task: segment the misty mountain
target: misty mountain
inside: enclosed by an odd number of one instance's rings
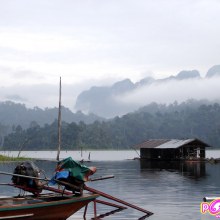
[[[126,110],[126,106],[122,103],[121,105],[116,99],[115,101],[115,96],[122,94],[123,94],[132,90],[135,88],[135,84],[132,83],[129,79],[125,79],[125,80],[118,82],[114,84],[110,87],[93,87],[91,88],[87,91],[83,91],[77,98],[76,104],[75,107],[77,110],[81,110],[84,112],[95,112],[99,115],[103,117],[108,116],[106,117],[110,117],[123,114]]]
[[[7,102],[0,102],[0,125],[15,126],[19,125],[23,128],[27,128],[30,126],[31,122],[35,121],[38,125],[42,126],[46,124],[50,124],[55,121],[58,117],[58,108],[47,108],[43,110],[43,109],[36,107],[32,109],[26,108],[27,107],[23,104],[19,104],[9,101],[5,101]],[[86,115],[79,111],[75,113],[71,112],[69,109],[62,106],[62,121],[70,123],[73,122],[77,123],[81,121],[82,121],[87,124],[88,123],[92,123],[97,120],[103,120],[102,118],[97,116],[93,114]]]
[[[177,101],[185,101],[192,98],[197,99],[207,99],[207,97],[202,94],[199,97],[198,93],[204,84],[206,89],[210,85],[210,81],[208,86],[203,83],[207,82],[202,79],[198,70],[190,70],[192,71],[183,70],[175,76],[171,76],[163,79],[155,79],[151,77],[144,78],[138,82],[134,83],[127,79],[117,82],[111,86],[93,87],[79,94],[76,101],[75,108],[76,110],[80,110],[84,112],[92,112],[103,117],[110,118],[123,115],[129,112],[135,111],[135,110],[152,102],[164,102],[169,103],[162,96],[170,97],[170,103]],[[215,76],[220,76],[220,64],[211,68],[207,73],[205,80]],[[193,91],[189,94],[185,94],[184,98],[181,93],[185,93],[191,89],[190,87],[194,87],[195,90],[196,82],[202,83],[202,86],[198,85],[199,89],[195,92]],[[175,97],[179,93],[182,100]],[[168,91],[172,91],[173,94],[169,94],[165,95]],[[178,92],[175,91],[176,88]],[[161,101],[157,100],[162,99]]]
[[[207,75],[206,73],[206,77],[209,77],[220,76],[220,65],[216,65],[214,66],[208,70]]]
[[[199,71],[195,70],[191,70],[193,71],[182,71],[179,73],[178,74],[176,77],[173,77],[179,80],[189,79],[194,78],[200,78],[200,74]]]

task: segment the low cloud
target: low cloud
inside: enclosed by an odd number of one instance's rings
[[[1,84],[1,86],[3,86],[5,87],[14,85],[19,84],[25,85],[30,84],[34,84],[41,83],[45,81],[45,77],[43,73],[38,73],[29,69],[23,67],[15,68],[17,69],[13,68],[3,65],[0,65]]]
[[[206,99],[212,101],[220,101],[220,77],[214,77],[212,78],[195,79],[183,80],[171,80],[167,82],[160,82],[154,83],[150,85],[144,86],[136,89],[131,92],[115,97],[117,101],[131,106],[140,107],[148,104],[154,102],[165,104],[169,104],[175,102],[173,101],[182,102],[191,99],[198,99],[196,100]]]
[[[6,99],[11,101],[18,102],[24,102],[28,101],[24,98],[18,95],[14,94],[15,95],[11,94],[13,95],[9,95],[5,97]]]
[[[59,82],[57,78],[57,84],[42,83],[29,85],[25,84],[19,84],[8,86],[0,86],[0,102],[5,101],[10,101],[25,104],[27,108],[32,108],[36,106],[44,109],[45,108],[58,107],[59,95]],[[89,88],[93,85],[101,85],[111,83],[114,79],[108,79],[108,81],[103,80],[97,81],[93,80],[87,81],[82,82],[84,83],[69,84],[62,82],[62,105],[69,108],[70,110],[75,111],[74,108],[77,96],[83,91]]]
[[[220,101],[220,77],[211,77],[213,78],[208,78],[184,80],[174,80],[155,82],[149,85],[140,87],[130,92],[118,95],[113,98],[117,102],[113,102],[112,110],[115,114],[120,115],[128,113],[153,102],[164,104],[169,104],[176,101],[179,103],[191,99],[198,99],[196,100],[206,99],[210,101]],[[55,85],[46,83],[44,84],[41,83],[33,85],[18,85],[0,87],[0,101],[11,101],[24,104],[29,108],[37,106],[44,109],[45,108],[58,107],[59,85]],[[74,106],[78,95],[83,91],[94,85],[98,85],[100,86],[107,83],[104,81],[94,81],[90,80],[80,84],[70,84],[62,83],[62,105],[69,108],[70,110],[75,111]],[[104,117],[106,112],[102,112]]]

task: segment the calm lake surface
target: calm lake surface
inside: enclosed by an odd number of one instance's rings
[[[89,150],[85,151],[61,151],[60,155],[60,159],[65,158],[71,156],[73,159],[78,160],[88,160],[89,156],[92,161],[117,161],[136,158],[137,156],[138,158],[140,154],[139,150],[135,151],[136,150],[122,150],[114,151],[108,150],[110,151],[100,150]],[[32,158],[49,159],[55,159],[57,155],[57,151],[22,151],[20,155],[20,156]],[[206,153],[206,158],[220,158],[220,150],[207,150]],[[0,151],[0,154],[3,155],[8,156],[17,157],[18,153],[18,151]]]
[[[113,179],[87,183],[87,185],[141,207],[155,213],[147,219],[154,220],[184,220],[188,219],[203,220],[211,220],[217,218],[208,214],[200,214],[200,204],[204,196],[219,196],[220,178],[220,163],[217,164],[188,162],[184,163],[148,163],[137,160],[124,160],[133,158],[137,156],[136,152],[119,151],[113,152],[109,151],[102,154],[101,161],[99,151],[99,160],[95,160],[96,157],[94,152],[90,153],[92,162],[83,163],[88,166],[97,166],[97,171],[93,178],[105,175],[115,174],[115,178]],[[110,220],[138,219],[144,214],[140,212],[130,208],[104,218]],[[52,176],[56,163],[51,161],[37,161],[36,163],[39,168],[44,169],[48,177]],[[6,195],[17,195],[20,190],[1,185],[1,196]],[[17,163],[0,163],[0,171],[12,172]],[[97,209],[99,215],[115,209],[98,204]],[[73,216],[68,220],[82,220],[83,210]],[[0,174],[1,182],[11,182],[11,177]],[[87,219],[91,219],[92,215],[93,205],[89,204]],[[62,152],[62,155],[75,157],[68,152]],[[43,158],[50,158],[46,156],[47,152],[40,152]],[[32,152],[36,157],[40,158],[38,154]],[[109,160],[104,160],[107,153]],[[53,153],[50,153],[51,157],[55,159]],[[220,152],[211,153],[215,155]],[[78,156],[80,160],[81,155]]]

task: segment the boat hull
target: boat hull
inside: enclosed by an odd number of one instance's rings
[[[35,198],[27,199],[25,198],[1,199],[0,208],[0,219],[23,220],[65,220],[90,202],[96,199],[99,196],[97,195],[86,195],[75,197],[77,196],[71,197],[53,197],[43,198],[39,198],[33,199]]]

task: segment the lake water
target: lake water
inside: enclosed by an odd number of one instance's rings
[[[133,150],[122,150],[114,151],[108,150],[110,151],[100,150],[88,150],[86,151],[61,151],[60,155],[60,159],[65,158],[71,156],[73,159],[78,160],[88,160],[89,156],[92,161],[117,161],[129,159],[133,159],[140,156],[140,152],[138,149],[137,151]],[[20,155],[20,156],[32,158],[49,159],[55,159],[57,155],[57,151],[22,151]],[[220,158],[220,150],[207,150],[206,153],[206,157],[209,158]],[[0,151],[0,154],[3,155],[8,156],[17,157],[18,153],[18,151]]]
[[[98,177],[104,175],[114,174],[115,178],[101,181],[87,183],[87,185],[141,207],[155,213],[147,219],[154,220],[184,220],[188,219],[203,220],[211,220],[217,218],[208,214],[200,214],[200,204],[204,196],[219,196],[220,174],[220,163],[217,164],[188,162],[184,163],[148,163],[137,160],[125,160],[120,158],[130,159],[137,156],[136,152],[131,153],[124,151],[118,151],[113,154],[109,151],[102,154],[101,161],[99,153],[99,160],[95,160],[95,152],[90,153],[92,162],[84,163],[89,166],[96,166],[98,169],[94,177]],[[104,218],[110,220],[138,219],[144,214],[140,212],[129,208]],[[44,169],[48,177],[52,176],[55,166],[55,162],[49,161],[36,161],[37,167]],[[1,195],[17,195],[19,190],[5,186],[1,186]],[[0,170],[10,172],[12,172],[17,163],[0,163]],[[102,205],[98,205],[98,214],[105,213],[114,209]],[[73,216],[68,220],[82,220],[83,210]],[[0,175],[1,182],[9,182],[11,181],[9,176]],[[89,220],[92,216],[93,205],[90,203],[87,218]],[[41,152],[42,158],[47,158],[45,152]],[[71,155],[69,151],[68,155],[73,157],[77,154]],[[109,160],[105,160],[106,155]],[[63,151],[63,155],[67,154]],[[218,155],[215,151],[214,155]],[[35,153],[37,158],[39,155]]]
[[[73,159],[78,160],[88,160],[90,154],[90,159],[93,161],[115,161],[128,159],[132,159],[136,157],[139,157],[139,151],[124,150],[114,151],[110,151],[98,150],[94,151],[89,150],[91,151],[61,151],[60,156],[61,159],[64,158],[71,156]],[[20,155],[20,156],[33,158],[48,159],[55,159],[57,155],[57,151],[22,151]],[[0,154],[8,156],[17,157],[18,153],[18,151],[0,151]]]

